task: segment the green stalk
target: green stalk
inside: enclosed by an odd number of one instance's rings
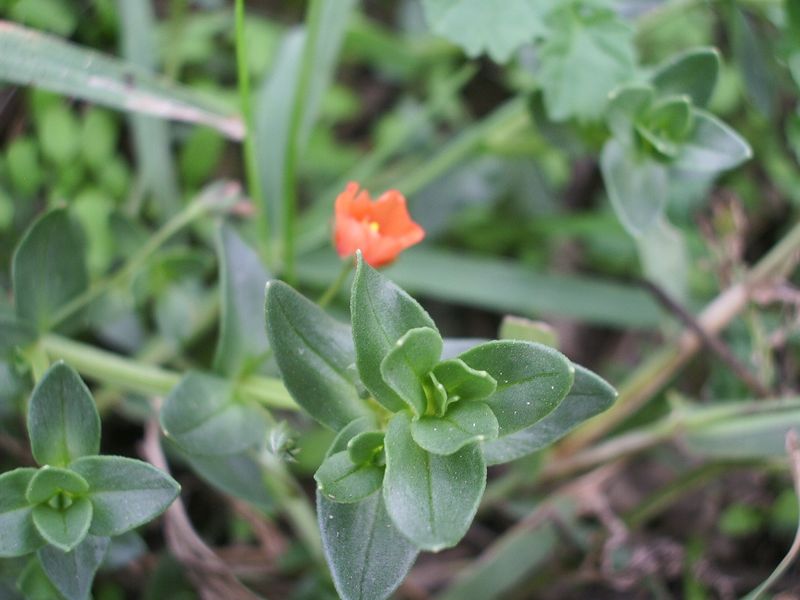
[[[339,274],[319,299],[317,303],[322,308],[326,307],[339,291],[356,264],[351,256],[344,259],[342,267]]]
[[[313,68],[317,42],[321,30],[324,24],[322,17],[324,5],[322,0],[311,0],[306,19],[306,29],[303,52],[290,121],[284,167],[283,228],[283,271],[284,279],[291,284],[295,282],[295,241],[298,193],[297,186],[297,161],[299,149],[301,127]]]
[[[124,266],[111,275],[99,281],[64,305],[54,316],[50,326],[55,328],[111,289],[128,281],[138,270],[142,268],[155,252],[174,235],[197,219],[215,210],[226,209],[238,195],[238,189],[228,184],[223,184],[224,188],[214,184],[161,227],[127,262]]]
[[[43,337],[40,344],[52,359],[62,359],[84,376],[111,386],[147,395],[163,396],[169,393],[182,377],[181,373],[146,364],[85,344],[56,335],[49,334]],[[237,388],[243,397],[258,402],[267,408],[289,410],[297,410],[297,406],[292,399],[279,379],[253,376],[245,379],[237,384]]]
[[[248,194],[257,207],[260,233],[265,241],[263,247],[268,259],[270,244],[266,242],[270,237],[269,217],[258,169],[258,159],[255,136],[255,129],[251,96],[249,71],[247,61],[245,31],[245,17],[244,0],[235,0],[235,39],[238,87],[240,104],[245,131],[243,143],[243,157]]]

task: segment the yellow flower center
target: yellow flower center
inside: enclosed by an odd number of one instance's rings
[[[380,229],[380,226],[378,222],[373,221],[368,224],[370,230],[375,233],[378,233]]]

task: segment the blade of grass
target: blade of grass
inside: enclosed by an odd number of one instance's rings
[[[177,85],[150,72],[108,55],[87,49],[54,36],[48,35],[0,19],[0,80],[19,85],[32,86],[125,111],[146,114],[162,118],[207,125],[218,130],[231,139],[238,140],[243,137],[244,129],[241,118],[227,108],[194,91]]]
[[[171,149],[168,123],[155,117],[136,114],[132,114],[129,118],[132,129],[136,161],[142,178],[144,194],[151,193],[157,205],[156,213],[164,217],[171,216],[179,210],[180,197]],[[132,64],[145,70],[155,71],[157,67],[157,60],[155,52],[155,20],[150,0],[118,0],[117,4],[121,20],[120,43],[122,56]]]

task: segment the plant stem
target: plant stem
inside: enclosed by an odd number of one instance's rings
[[[344,259],[342,267],[339,274],[319,299],[317,303],[322,308],[326,307],[337,294],[343,284],[347,279],[355,264],[352,257],[348,257]]]
[[[54,328],[68,319],[109,290],[125,282],[137,272],[163,244],[178,232],[202,216],[214,210],[226,208],[238,195],[238,186],[230,184],[217,184],[210,187],[160,228],[127,262],[124,266],[109,276],[100,280],[66,304],[55,314],[49,327]]]
[[[291,115],[288,134],[284,168],[283,227],[283,277],[289,284],[294,284],[296,276],[295,271],[295,241],[297,210],[297,162],[300,144],[300,137],[311,75],[313,71],[317,40],[323,24],[322,16],[324,5],[322,0],[310,0],[306,19],[306,28],[303,51]]]
[[[669,382],[673,375],[697,353],[703,345],[699,335],[690,329],[686,329],[668,345],[639,368],[622,384],[617,402],[607,411],[566,439],[559,447],[566,454],[572,454],[588,446],[611,431],[640,408]],[[800,257],[800,223],[797,223],[778,244],[771,249],[750,271],[743,280],[724,291],[705,308],[696,321],[709,335],[716,335],[723,329],[747,306],[751,294],[755,289],[787,275]]]
[[[51,358],[64,360],[84,376],[97,380],[105,384],[148,395],[158,396],[167,394],[180,380],[183,374],[143,363],[75,341],[59,336],[50,334],[42,337],[41,346]],[[290,410],[297,410],[297,406],[291,398],[280,380],[272,378],[251,376],[236,384],[243,397],[256,401],[268,408]]]
[[[266,205],[258,169],[258,158],[255,135],[255,130],[250,88],[250,77],[247,59],[244,0],[235,0],[235,38],[238,88],[241,109],[245,132],[243,143],[243,157],[248,194],[256,206],[259,222],[259,229],[264,241],[262,246],[267,256],[267,263],[269,264],[270,245],[268,241],[271,237],[269,221],[269,212]]]

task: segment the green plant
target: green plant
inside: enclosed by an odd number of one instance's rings
[[[438,551],[458,544],[473,520],[485,487],[487,464],[499,464],[545,447],[612,403],[617,394],[605,381],[548,346],[526,341],[506,340],[484,343],[451,357],[443,358],[444,342],[430,317],[411,297],[373,269],[359,256],[351,297],[352,329],[335,321],[287,285],[274,280],[267,285],[266,318],[269,337],[285,385],[299,405],[322,424],[338,433],[316,474],[318,515],[326,556],[342,598],[386,598],[399,585],[420,550]],[[514,444],[529,444],[521,453]]]

